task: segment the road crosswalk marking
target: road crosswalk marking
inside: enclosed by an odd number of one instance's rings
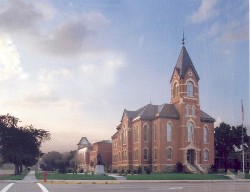
[[[9,189],[14,183],[11,183],[9,184],[0,191],[1,192],[7,192]]]
[[[49,192],[41,183],[37,183],[37,184],[41,189],[43,192]]]

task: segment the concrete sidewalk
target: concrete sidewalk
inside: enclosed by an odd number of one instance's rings
[[[36,183],[37,181],[35,174],[35,171],[31,170],[33,171],[31,171],[25,176],[23,180],[21,180],[22,182],[27,183]]]

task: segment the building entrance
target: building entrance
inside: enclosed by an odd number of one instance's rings
[[[194,165],[195,159],[195,150],[193,149],[189,149],[187,152],[187,162],[193,165]]]

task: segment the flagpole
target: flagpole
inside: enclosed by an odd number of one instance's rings
[[[245,165],[244,158],[244,140],[243,129],[244,115],[243,102],[241,99],[242,110],[241,108],[242,112],[242,164],[243,174],[245,174],[245,166],[244,163]]]

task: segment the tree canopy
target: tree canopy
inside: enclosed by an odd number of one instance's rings
[[[0,152],[2,159],[3,163],[13,163],[15,166],[15,174],[19,174],[22,170],[22,165],[27,166],[25,167],[35,165],[38,160],[42,155],[40,149],[42,142],[50,139],[50,132],[40,129],[36,129],[33,125],[22,127],[18,126],[19,119],[14,117],[8,114],[0,117]]]
[[[227,162],[229,154],[235,150],[234,146],[235,147],[241,148],[240,147],[242,144],[242,125],[237,127],[231,126],[230,125],[223,122],[222,122],[219,127],[216,127],[215,130],[215,136],[214,134],[215,142],[215,148],[216,156],[224,159],[224,163],[225,171],[227,171]],[[243,129],[244,143],[248,143],[249,138],[247,135],[247,129],[244,127]]]
[[[50,171],[59,170],[59,172],[64,173],[68,170],[70,169],[74,170],[75,168],[75,157],[76,151],[72,151],[63,153],[60,153],[56,151],[52,151],[42,155],[44,156],[41,159],[40,169]]]

